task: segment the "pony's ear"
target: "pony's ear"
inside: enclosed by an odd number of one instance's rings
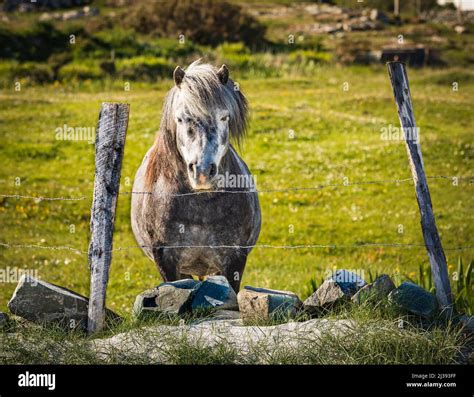
[[[217,74],[222,84],[227,84],[229,77],[229,70],[225,64],[224,63],[218,71]]]
[[[177,86],[179,87],[181,83],[185,76],[185,71],[179,66],[177,66],[174,71],[173,73],[173,77],[176,85]]]

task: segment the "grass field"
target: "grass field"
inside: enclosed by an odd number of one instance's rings
[[[52,85],[31,87],[25,84],[19,92],[13,89],[0,91],[0,193],[33,196],[87,197],[81,201],[38,201],[26,199],[0,198],[0,243],[35,244],[45,246],[68,246],[87,251],[89,221],[94,171],[94,145],[85,142],[56,140],[56,129],[65,126],[95,128],[101,101],[121,101],[131,103],[131,113],[121,180],[121,192],[131,191],[134,174],[145,152],[151,145],[158,127],[162,101],[172,79],[154,84],[132,83],[129,91],[124,91],[122,82],[84,84],[80,86]],[[382,128],[399,125],[387,72],[381,67],[328,67],[317,69],[312,77],[240,80],[238,75],[234,76],[249,99],[252,111],[249,134],[240,153],[257,178],[257,186],[260,190],[410,178],[410,171],[403,141],[381,139]],[[258,244],[287,245],[313,244],[353,246],[368,243],[423,243],[413,185],[409,182],[328,187],[320,190],[266,193],[260,195],[264,223]],[[411,88],[427,174],[464,177],[472,175],[474,153],[472,140],[473,128],[474,73],[452,69],[436,70],[409,70]],[[423,247],[343,247],[291,250],[255,249],[249,258],[242,284],[295,291],[303,298],[312,292],[311,280],[319,283],[325,272],[335,267],[375,273],[387,272],[398,280],[416,277],[419,265],[429,263]],[[0,247],[1,268],[36,270],[41,278],[87,295],[89,286],[87,256],[64,250],[21,249]],[[469,180],[459,180],[457,187],[448,179],[429,179],[432,199],[443,244],[446,248],[472,245],[474,209],[472,202],[474,187]],[[161,282],[157,269],[137,248],[114,253],[108,292],[108,306],[121,314],[129,313],[136,294]],[[120,195],[114,240],[115,248],[135,245],[130,223],[130,196]],[[472,260],[472,250],[446,251],[450,274],[460,255],[466,263]],[[17,283],[11,281],[0,288],[0,310],[4,310]],[[459,86],[458,92],[451,88],[455,80]]]

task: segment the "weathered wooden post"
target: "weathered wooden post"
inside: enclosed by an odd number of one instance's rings
[[[418,131],[415,121],[406,69],[405,64],[401,62],[389,62],[387,65],[397,107],[400,121],[403,131],[411,169],[415,187],[417,200],[421,216],[421,225],[424,239],[429,258],[438,301],[440,305],[444,310],[446,314],[451,315],[453,308],[453,302],[445,255],[441,243],[432,209],[432,204],[427,181],[424,169]]]
[[[112,240],[117,200],[119,190],[121,170],[129,112],[129,105],[118,103],[103,103],[101,108],[96,135],[95,170],[94,194],[91,212],[91,220],[90,224],[91,236],[88,255],[91,274],[90,293],[88,312],[88,332],[92,333],[102,330],[105,324],[105,309],[106,291],[109,275],[109,270],[112,257]]]

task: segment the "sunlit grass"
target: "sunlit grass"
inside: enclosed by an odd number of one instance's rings
[[[64,126],[95,127],[101,101],[123,101],[132,104],[121,182],[122,193],[131,190],[134,174],[158,127],[162,100],[172,81],[150,85],[132,82],[130,91],[123,91],[123,81],[100,84],[94,83],[77,86],[54,85],[41,87],[23,86],[21,91],[5,90],[0,93],[0,156],[0,193],[38,196],[87,197],[79,202],[44,202],[0,198],[0,242],[57,246],[64,245],[87,251],[94,168],[94,146],[84,141],[59,141],[55,139],[56,128]],[[391,124],[397,128],[399,124],[386,69],[382,68],[346,68],[330,67],[317,69],[312,77],[240,80],[238,75],[233,76],[247,95],[252,109],[249,134],[241,153],[257,180],[257,187],[261,190],[408,178],[410,170],[403,142],[381,140],[381,129]],[[250,254],[242,284],[294,291],[303,298],[311,293],[311,279],[318,281],[333,267],[392,274],[398,281],[429,262],[424,248],[360,247],[363,243],[423,243],[413,185],[408,182],[329,187],[314,191],[296,191],[260,194],[264,222],[258,244],[285,245],[307,244],[340,245],[350,247],[290,250],[256,249]],[[473,122],[472,103],[474,91],[471,74],[460,75],[459,91],[453,91],[449,79],[450,71],[408,70],[416,117],[419,128],[427,175],[471,176],[473,163],[472,128]],[[89,286],[88,258],[69,251],[0,248],[1,267],[36,269],[41,278],[87,295]],[[449,179],[429,180],[434,209],[444,247],[472,246],[473,223],[472,184],[463,180],[455,187]],[[107,298],[109,307],[122,314],[130,312],[136,294],[161,282],[155,266],[137,248],[114,253]],[[114,247],[135,245],[130,225],[130,196],[120,195],[114,239]],[[459,255],[468,263],[472,260],[472,251],[446,251],[450,273],[454,273]],[[0,288],[0,310],[4,310],[16,284],[14,279]]]

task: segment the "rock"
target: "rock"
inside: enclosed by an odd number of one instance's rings
[[[282,316],[295,317],[302,305],[301,301],[296,294],[288,291],[281,291],[261,288],[257,288],[246,286],[237,296],[239,308],[243,320],[269,320],[273,318],[277,318]]]
[[[467,32],[467,30],[465,26],[461,25],[456,25],[454,28],[455,32],[459,34],[463,34]]]
[[[377,9],[372,9],[370,12],[370,20],[374,21],[378,21],[387,24],[385,23],[389,23],[389,19],[386,14],[382,11]]]
[[[348,299],[354,295],[359,289],[365,285],[365,281],[356,274],[346,270],[338,270],[322,283],[320,287],[309,297],[303,303],[306,311],[311,312],[317,311],[320,308],[329,306],[342,299]]]
[[[23,275],[19,281],[11,299],[8,303],[9,310],[14,314],[36,323],[44,325],[57,324],[67,328],[87,328],[88,299],[85,297],[65,288],[25,275]],[[106,312],[108,320],[117,321],[121,318],[108,309]]]
[[[237,297],[235,292],[227,280],[224,276],[209,276],[206,280],[201,283],[193,296],[191,306],[192,310],[201,309],[210,309],[214,308],[230,310],[238,309]]]
[[[211,350],[223,345],[233,348],[239,355],[239,359],[244,363],[250,360],[259,364],[275,363],[275,359],[280,351],[286,354],[290,351],[298,349],[312,349],[324,339],[324,335],[341,338],[341,343],[346,335],[352,336],[358,325],[352,320],[313,319],[305,322],[290,322],[273,326],[246,326],[236,325],[227,321],[208,321],[181,326],[161,325],[154,325],[129,331],[106,338],[98,338],[88,341],[88,346],[98,359],[106,363],[115,357],[140,357],[149,363],[170,364],[174,363],[173,359],[176,341],[186,339],[186,343],[201,348],[205,347]]]
[[[303,302],[304,309],[309,312],[315,312],[319,307],[327,306],[334,303],[345,296],[344,292],[342,290],[334,280],[325,280],[315,292]]]
[[[225,321],[225,323],[230,325],[235,326],[243,325],[243,321],[242,321],[240,312],[235,310],[227,310],[217,310],[213,311],[210,315],[196,320],[191,323],[192,325],[210,321],[212,322],[221,321]]]
[[[459,322],[462,326],[464,331],[471,333],[474,333],[474,316],[461,315],[459,319]]]
[[[377,279],[372,283],[366,285],[359,290],[351,299],[354,303],[361,303],[367,299],[373,297],[377,299],[380,299],[389,295],[389,294],[395,287],[394,283],[388,275],[384,274],[376,278]]]
[[[185,279],[172,282],[166,282],[161,284],[155,288],[146,290],[137,296],[133,308],[133,314],[137,319],[149,313],[182,314],[191,309],[191,303],[193,296],[200,284],[200,283],[192,279]]]
[[[233,310],[218,310],[211,314],[208,318],[211,320],[237,320],[241,319],[241,315],[239,311]]]
[[[355,273],[347,270],[338,270],[334,272],[330,278],[336,282],[343,292],[343,293],[347,295],[352,295],[354,294],[367,283]]]
[[[6,327],[9,321],[9,318],[7,314],[2,312],[0,312],[0,329],[2,329]]]
[[[427,319],[433,318],[438,309],[438,303],[436,297],[431,293],[425,290],[421,287],[411,282],[403,282],[399,287],[391,291],[389,295],[389,300],[401,308],[407,311]]]

